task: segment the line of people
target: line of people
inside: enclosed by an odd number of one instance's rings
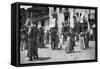
[[[44,30],[41,26],[39,29],[35,26],[37,25],[33,23],[29,23],[32,24],[27,28],[25,29],[28,29],[23,31],[25,32],[23,33],[28,33],[24,35],[26,35],[28,37],[23,36],[23,38],[21,44],[23,42],[24,45],[26,43],[28,51],[27,56],[28,58],[29,56],[29,61],[32,61],[34,59],[38,59],[38,48],[45,48],[45,43],[44,42],[45,38],[44,40],[45,36]],[[58,48],[62,48],[64,36],[63,38],[64,35],[62,34],[59,35],[56,29],[54,28],[53,28],[49,31],[47,31],[46,36],[46,44],[48,44],[50,40],[51,44],[51,49],[53,50]],[[70,30],[69,30],[67,35],[65,36],[67,36],[66,40],[67,38],[66,42],[67,42],[65,51],[67,54],[73,52],[74,52],[75,42],[75,35],[76,37],[74,30],[75,29],[70,28]],[[79,40],[80,46],[82,50],[88,48],[89,46],[89,33],[88,32],[84,30],[84,31],[79,34]],[[28,31],[29,32],[26,32],[24,31]]]
[[[38,48],[44,48],[45,47],[44,40],[44,33],[45,35],[44,30],[42,27],[38,28],[37,28],[36,24],[32,23],[28,23],[31,24],[26,26],[22,29],[21,30],[21,34],[20,32],[21,40],[20,38],[21,47],[20,45],[21,49],[20,47],[21,51],[22,51],[26,49],[28,50],[27,57],[29,57],[29,61],[32,61],[33,57],[34,59],[38,59]]]

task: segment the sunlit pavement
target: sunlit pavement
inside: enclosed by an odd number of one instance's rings
[[[39,48],[38,51],[39,59],[37,60],[33,59],[33,61],[28,61],[28,57],[26,57],[27,55],[27,50],[21,51],[20,56],[21,60],[20,58],[21,63],[36,63],[40,62],[38,63],[45,62],[50,62],[65,61],[69,61],[84,60],[88,60],[95,59],[95,41],[90,41],[89,44],[89,48],[85,50],[81,50],[78,42],[77,41],[77,46],[74,47],[75,51],[72,53],[66,54],[65,52],[66,42],[62,47],[62,49],[51,50],[51,45],[49,44],[46,45],[46,48]]]

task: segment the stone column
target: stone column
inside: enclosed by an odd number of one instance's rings
[[[59,10],[61,9],[57,8],[57,12],[58,20],[57,18],[58,27],[58,31],[60,35],[62,28],[62,24],[64,21],[64,16],[63,12],[59,12]]]
[[[67,9],[69,10],[70,14],[70,28],[74,28],[74,21],[73,17],[74,13],[74,9],[72,8]]]
[[[53,7],[49,7],[49,26],[51,26],[52,23],[52,20],[53,20],[53,16],[52,17]],[[50,28],[50,27],[49,28]]]

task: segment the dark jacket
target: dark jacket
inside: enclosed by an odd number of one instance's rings
[[[35,42],[37,41],[38,37],[38,29],[36,27],[32,27],[32,28],[28,37],[30,40],[30,41]]]
[[[57,32],[54,28],[51,32],[51,39],[56,39],[57,33]]]
[[[36,53],[37,55],[38,47],[37,43],[39,42],[37,42],[38,38],[38,29],[36,27],[32,27],[32,28],[28,37],[28,50],[27,57],[31,57],[35,55]]]

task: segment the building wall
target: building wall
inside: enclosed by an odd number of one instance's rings
[[[64,15],[61,11],[60,13],[60,9],[58,7],[57,9],[57,13],[58,17],[57,21],[58,25],[58,32],[61,33],[62,25],[62,24],[64,21]]]
[[[49,7],[49,21],[50,25],[49,28],[56,26],[55,25],[55,18],[53,18],[53,15],[54,11],[53,13],[54,9],[53,7]]]
[[[70,27],[73,28],[74,28],[74,18],[73,20],[74,13],[74,9],[73,8],[69,8],[70,16]]]
[[[44,21],[44,25],[46,26],[44,26],[45,32],[50,29],[50,26],[49,19],[45,19]],[[38,28],[41,27],[42,23],[41,25],[41,21],[38,21]]]
[[[49,10],[49,15],[50,19],[49,17],[50,21],[48,22],[52,23],[52,21],[54,18],[52,16],[53,13],[56,14],[57,14],[57,18],[58,28],[58,32],[61,33],[62,23],[65,22],[65,19],[63,11],[64,12],[66,12],[64,7],[63,9],[62,7],[62,13],[61,11],[60,13],[60,8],[58,7],[56,8],[56,12],[57,13],[53,12],[54,8],[55,7],[50,7]],[[70,18],[70,27],[73,28],[74,28],[74,21],[73,16],[77,13],[79,13],[79,18],[80,18],[82,23],[84,23],[82,21],[82,17],[80,17],[80,14],[82,13],[89,14],[89,9],[80,9],[68,8],[69,13],[70,15],[69,14]],[[92,12],[94,12],[93,10]]]
[[[57,7],[55,13],[54,11],[54,7],[49,7],[49,18],[50,22],[49,20],[50,24],[50,27],[54,27],[55,23],[55,18],[53,18],[53,14],[57,14],[57,22],[58,28],[58,32],[61,33],[62,25],[62,24],[64,21],[64,14],[62,12],[58,12],[60,11],[59,7]]]
[[[45,27],[45,32],[48,30],[50,30],[50,26],[49,19],[46,19],[45,21],[45,25],[44,29]]]

